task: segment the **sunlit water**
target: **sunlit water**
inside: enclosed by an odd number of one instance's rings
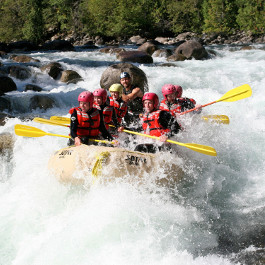
[[[236,264],[236,253],[255,253],[264,241],[265,171],[265,98],[264,94],[265,74],[265,55],[264,46],[255,45],[253,50],[241,51],[237,48],[225,47],[210,47],[218,54],[212,60],[175,62],[175,67],[160,66],[166,59],[154,58],[154,65],[136,65],[146,73],[150,91],[157,92],[162,100],[161,87],[166,83],[180,84],[184,89],[183,95],[194,99],[202,105],[217,100],[230,90],[244,84],[250,84],[254,94],[249,98],[234,102],[220,102],[204,108],[202,114],[223,114],[230,117],[230,125],[204,123],[192,115],[183,116],[182,122],[186,129],[175,139],[180,142],[196,143],[215,147],[218,157],[210,157],[179,146],[174,146],[181,158],[167,154],[173,163],[179,163],[185,173],[182,181],[173,187],[158,186],[153,179],[163,174],[163,163],[157,176],[145,176],[146,184],[140,185],[130,183],[125,180],[103,185],[95,185],[90,188],[62,185],[48,172],[47,163],[54,151],[66,146],[66,138],[45,136],[37,138],[16,137],[13,155],[3,154],[0,158],[0,264],[7,265],[80,264],[163,264],[167,265],[218,264]],[[32,79],[23,81],[16,80],[19,92],[12,92],[5,96],[12,100],[14,115],[48,117],[55,115],[67,116],[68,110],[77,104],[77,96],[84,89],[91,91],[98,87],[102,73],[111,64],[118,63],[115,56],[101,53],[97,51],[80,51],[68,52],[32,53],[28,55],[40,60],[42,64],[56,61],[61,63],[65,69],[73,69],[81,75],[84,81],[68,85],[54,80],[36,68],[32,68],[35,73]],[[40,94],[47,94],[56,100],[57,107],[46,111],[36,110],[28,112],[29,98],[37,92],[22,92],[25,84],[34,82],[45,90]],[[24,124],[37,127],[44,131],[59,134],[68,134],[68,128],[35,123],[14,118],[7,120],[6,125],[0,128],[0,133],[9,132],[14,133],[14,124]],[[10,60],[4,60],[4,64],[12,64]]]

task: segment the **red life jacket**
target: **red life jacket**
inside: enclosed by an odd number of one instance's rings
[[[166,104],[169,102],[165,99],[163,99],[160,104],[159,109],[161,110],[170,111],[171,115],[176,116],[177,112],[178,113],[184,112],[186,107],[185,104],[186,103],[190,101],[195,107],[196,101],[194,99],[184,98],[177,98],[174,102],[174,103],[170,105]]]
[[[86,112],[82,112],[81,108],[77,107],[69,110],[70,115],[71,114],[76,110],[77,114],[78,126],[77,131],[77,135],[83,137],[96,137],[99,135],[100,131],[99,132],[100,120],[100,114],[98,110],[94,108],[93,107],[93,111],[89,116]]]
[[[107,105],[103,110],[103,115],[105,126],[108,131],[109,127],[109,124],[113,123],[112,122],[112,116],[114,108],[111,106]],[[94,102],[93,107],[99,110],[100,111],[102,111],[101,107],[97,104],[95,103]]]
[[[144,113],[142,117],[142,126],[145,134],[148,134],[152,136],[156,136],[158,137],[165,134],[170,132],[170,129],[166,129],[162,127],[159,123],[159,117],[161,110],[156,110],[150,113]]]
[[[116,114],[117,120],[120,124],[122,120],[122,119],[125,115],[127,111],[128,107],[127,108],[127,103],[121,100],[120,102],[115,100],[114,101],[112,97],[109,97],[110,102],[110,106],[114,107],[115,112]]]

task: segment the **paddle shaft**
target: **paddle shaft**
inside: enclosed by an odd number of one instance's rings
[[[250,86],[246,84],[241,86],[240,86],[233,89],[224,94],[221,98],[215,101],[202,105],[201,108],[207,106],[211,105],[218,102],[223,101],[231,102],[240,100],[251,96],[252,95],[252,91]],[[195,107],[195,108],[188,110],[179,114],[180,115],[182,115],[193,111],[197,109],[199,109]]]
[[[45,132],[37,128],[30,126],[25,125],[21,125],[17,124],[16,126],[15,124],[15,132],[18,136],[31,137],[35,137],[50,136],[54,136],[67,138],[71,138],[71,137],[67,135],[63,135],[50,133]],[[103,143],[110,144],[115,144],[112,142],[104,140],[90,139],[88,140],[91,141]]]
[[[166,141],[170,143],[176,144],[182,146],[183,146],[197,152],[202,153],[206,155],[215,156],[217,155],[216,150],[212,147],[198,144],[188,143],[182,143],[167,139]],[[154,139],[159,140],[159,137],[149,135],[136,132],[132,131],[130,131],[125,129],[122,131],[129,133],[146,137]]]

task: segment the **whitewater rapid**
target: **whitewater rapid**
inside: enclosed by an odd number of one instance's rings
[[[210,60],[175,62],[175,66],[167,67],[161,65],[167,61],[163,58],[154,58],[154,65],[136,65],[146,73],[150,92],[156,92],[162,100],[161,87],[166,83],[180,84],[184,90],[183,95],[195,99],[197,103],[204,104],[217,100],[231,89],[246,84],[251,86],[253,93],[249,98],[234,102],[220,102],[203,109],[203,114],[222,114],[230,117],[230,125],[204,123],[188,114],[182,121],[186,129],[175,139],[180,142],[196,143],[215,147],[218,157],[210,157],[182,147],[175,147],[181,155],[179,161],[184,171],[183,181],[177,185],[169,188],[156,185],[152,179],[157,176],[150,176],[150,181],[140,186],[120,180],[110,184],[93,186],[89,189],[85,187],[75,187],[61,184],[50,173],[47,168],[48,161],[53,152],[66,146],[67,139],[58,137],[27,138],[16,136],[13,155],[2,154],[0,160],[0,265],[26,265],[61,264],[66,265],[99,264],[140,264],[169,265],[236,264],[239,255],[249,253],[255,255],[264,242],[265,198],[264,188],[265,180],[265,103],[264,89],[265,79],[265,45],[254,45],[252,50],[240,50],[240,47],[220,46],[206,47],[214,50],[217,55]],[[82,77],[84,81],[68,85],[54,80],[34,67],[35,75],[29,80],[21,81],[15,80],[19,91],[6,94],[15,109],[14,115],[46,117],[54,116],[68,116],[68,110],[77,104],[77,95],[85,89],[91,91],[99,87],[99,81],[104,70],[111,64],[119,63],[114,55],[104,54],[97,51],[86,51],[81,49],[75,52],[33,52],[28,55],[40,60],[42,64],[56,61],[61,63],[64,68],[77,71]],[[43,88],[41,94],[48,95],[56,101],[56,107],[48,110],[28,110],[29,98],[37,93],[32,91],[22,92],[26,83],[33,83]],[[21,124],[33,126],[46,132],[68,135],[68,128],[35,123],[30,120],[23,121],[18,118],[10,118],[0,129],[0,133],[14,133],[14,124]],[[4,58],[3,63],[12,64],[11,60]],[[176,160],[173,155],[172,164]],[[156,174],[164,174],[162,170]]]

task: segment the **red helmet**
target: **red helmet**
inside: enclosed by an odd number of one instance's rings
[[[162,93],[165,99],[166,99],[166,97],[167,95],[176,93],[176,87],[174,85],[170,84],[165,84],[162,88]]]
[[[182,94],[183,90],[181,86],[177,85],[174,86],[176,90],[176,97],[179,98],[183,95]]]
[[[81,92],[78,97],[78,101],[81,102],[79,101],[83,102],[87,102],[91,104],[93,104],[94,98],[93,94],[92,93],[88,91],[83,91],[85,92]]]
[[[154,107],[156,109],[158,108],[159,100],[159,99],[157,95],[157,94],[149,92],[147,93],[145,93],[142,99],[143,103],[145,100],[149,100],[153,101]]]
[[[107,91],[105,89],[99,88],[100,89],[96,89],[93,93],[94,97],[97,96],[102,97],[103,104],[104,103],[105,103],[107,99]]]

